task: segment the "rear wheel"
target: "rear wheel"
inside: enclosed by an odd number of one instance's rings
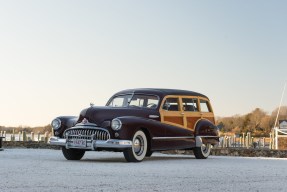
[[[204,159],[208,158],[209,154],[210,156],[211,148],[211,144],[202,144],[202,146],[200,147],[195,147],[193,150],[194,154],[197,159]]]
[[[125,159],[129,162],[139,162],[143,160],[146,155],[147,151],[147,138],[144,132],[140,130],[134,134],[132,141],[132,147],[125,150],[124,151],[124,155]]]
[[[64,156],[67,160],[79,160],[84,156],[85,152],[84,150],[76,149],[67,149],[64,147],[62,147],[62,152]]]

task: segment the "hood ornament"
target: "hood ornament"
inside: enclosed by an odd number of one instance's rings
[[[83,124],[85,124],[89,123],[87,119],[85,117],[82,121]]]

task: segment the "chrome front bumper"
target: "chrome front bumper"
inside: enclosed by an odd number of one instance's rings
[[[49,143],[52,145],[64,146],[68,149],[70,148],[74,148],[92,150],[96,150],[96,148],[113,148],[117,149],[126,148],[131,148],[132,146],[132,141],[128,140],[124,140],[110,139],[106,141],[98,140],[87,140],[87,144],[86,147],[77,147],[71,146],[67,140],[63,138],[56,137],[52,137],[49,139]]]

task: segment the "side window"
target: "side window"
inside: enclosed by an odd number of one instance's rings
[[[197,107],[198,103],[198,99],[194,98],[183,98],[182,100],[183,106],[183,110],[185,111],[194,112],[198,112],[198,105]]]
[[[204,100],[200,100],[200,104],[201,112],[211,112],[211,109],[208,101]]]
[[[178,98],[167,98],[165,101],[164,106],[163,104],[163,109],[169,111],[179,111],[179,102]]]
[[[135,106],[142,107],[144,103],[144,99],[140,98],[132,98],[132,99],[129,105],[131,106]]]
[[[149,95],[134,95],[131,100],[129,104],[129,106],[143,107],[152,108],[156,108],[158,105],[159,100],[157,96]]]
[[[126,98],[122,97],[118,97],[114,99],[113,100],[109,105],[109,106],[114,107],[122,107],[124,104],[124,99]]]

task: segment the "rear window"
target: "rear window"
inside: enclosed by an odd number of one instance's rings
[[[201,112],[212,112],[211,109],[209,102],[205,100],[200,100],[200,104]]]

